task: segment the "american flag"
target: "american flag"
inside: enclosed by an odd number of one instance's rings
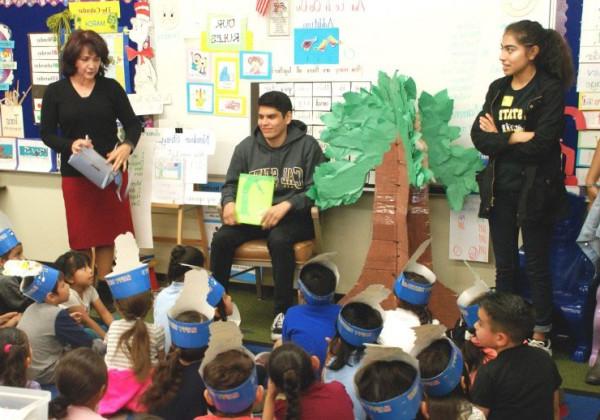
[[[267,14],[271,0],[257,0],[256,5],[256,10],[260,15],[265,16]]]

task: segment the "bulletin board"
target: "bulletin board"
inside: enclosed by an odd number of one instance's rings
[[[270,53],[271,67],[270,80],[274,82],[376,81],[378,71],[397,72],[414,77],[418,89],[433,93],[446,88],[456,103],[452,122],[462,128],[460,143],[470,145],[469,130],[475,116],[480,110],[489,83],[502,75],[498,59],[501,36],[507,23],[526,18],[539,21],[546,27],[554,27],[555,0],[508,1],[446,0],[404,1],[361,0],[290,0],[286,2],[289,17],[273,32],[290,30],[287,36],[270,36],[269,18],[256,13],[256,1],[240,0],[216,1],[177,0],[154,0],[151,5],[155,31],[154,41],[159,90],[170,95],[172,99],[158,118],[159,125],[166,127],[187,127],[208,126],[216,130],[216,153],[208,159],[208,174],[225,175],[235,145],[250,133],[254,122],[249,120],[250,85],[257,80],[239,79],[230,103],[232,109],[245,109],[240,115],[222,116],[216,113],[222,93],[216,92],[215,75],[215,59],[226,57],[239,60],[239,51],[209,53],[208,69],[214,73],[207,80],[196,82],[206,86],[191,86],[192,93],[200,99],[191,103],[193,109],[206,112],[189,112],[188,57],[190,46],[202,51],[204,33],[211,34],[210,19],[216,15],[245,19],[247,34],[243,48]],[[213,97],[212,112],[204,99]],[[313,51],[322,51],[320,58],[315,58]],[[227,71],[236,72],[240,68],[232,67]]]

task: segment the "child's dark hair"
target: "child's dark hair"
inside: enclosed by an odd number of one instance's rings
[[[0,328],[0,378],[3,386],[22,387],[26,387],[27,383],[26,370],[26,360],[30,355],[30,351],[29,342],[27,336],[23,331],[16,328]]]
[[[49,413],[51,418],[64,418],[67,413],[67,409],[69,405],[84,405],[88,404],[95,398],[99,397],[99,393],[107,383],[107,368],[102,357],[91,349],[81,347],[66,353],[59,361],[55,373],[55,382],[59,393],[57,397],[50,402],[49,407]]]
[[[91,261],[88,255],[84,253],[79,252],[69,251],[60,256],[54,263],[58,270],[63,273],[67,282],[69,282],[68,279],[72,278],[75,272],[80,269],[86,267],[91,266]]]
[[[151,370],[150,347],[150,336],[146,325],[144,319],[152,307],[153,297],[151,291],[148,291],[122,299],[116,299],[115,305],[125,320],[130,321],[135,321],[134,325],[120,336],[117,345],[117,349],[121,348],[124,354],[126,354],[132,364],[135,375],[139,380],[143,380],[149,375]]]
[[[284,393],[286,398],[287,403],[286,420],[296,420],[302,418],[300,410],[300,396],[316,379],[316,375],[312,365],[310,357],[307,352],[298,346],[292,343],[284,343],[273,351],[269,357],[268,368],[268,375],[279,391]]]
[[[306,288],[312,293],[318,296],[325,296],[335,291],[336,285],[336,277],[332,270],[321,264],[317,263],[310,263],[302,268],[299,276]]]
[[[258,100],[258,106],[265,106],[274,108],[281,112],[282,116],[285,117],[287,113],[292,111],[292,103],[288,95],[282,92],[278,91],[269,91],[260,96]]]
[[[433,316],[431,312],[428,308],[427,304],[422,305],[414,304],[408,302],[402,299],[397,298],[398,307],[405,310],[409,311],[415,314],[419,319],[421,325],[431,324],[433,320]]]
[[[417,355],[419,363],[419,367],[422,378],[432,378],[440,374],[448,366],[452,352],[452,348],[449,342],[445,339],[441,339],[435,341]],[[454,419],[461,418],[460,415],[467,404],[468,400],[464,390],[460,384],[451,392],[441,397],[436,397],[429,395],[426,396],[427,405],[430,418],[437,419]],[[469,377],[467,376],[463,366],[463,377]]]
[[[519,344],[529,337],[534,327],[534,318],[531,306],[525,302],[523,298],[517,295],[503,292],[495,292],[484,296],[479,301],[480,309],[484,310],[490,319],[491,323],[491,327],[494,332],[501,332],[507,335],[513,343]]]
[[[202,252],[197,248],[191,246],[177,245],[172,249],[168,269],[168,279],[172,281],[183,281],[184,274],[192,268],[181,265],[182,263],[200,267],[204,267],[205,258]]]
[[[249,355],[242,351],[234,349],[219,354],[203,368],[203,379],[206,385],[211,388],[220,391],[234,389],[246,381],[252,373],[255,367],[254,361]],[[230,413],[230,417],[236,417],[248,412],[252,409],[253,403],[239,413]]]
[[[149,412],[156,412],[168,404],[177,394],[180,388],[183,377],[184,366],[181,362],[189,363],[198,362],[203,359],[207,346],[200,348],[180,348],[173,345],[174,349],[170,352],[165,360],[161,361],[153,376],[152,384],[142,398],[142,403],[147,407]],[[185,311],[178,315],[175,319],[182,322],[205,322],[208,318],[196,311]]]
[[[341,311],[341,315],[349,324],[365,329],[373,329],[381,327],[383,323],[382,315],[376,310],[367,304],[360,302],[353,302],[344,306]],[[336,357],[327,367],[332,370],[338,371],[347,364],[352,353],[358,351],[360,355],[364,350],[364,346],[357,347],[347,343],[336,331],[336,334],[329,344],[329,352]]]
[[[508,25],[505,30],[505,33],[512,33],[520,44],[526,46],[532,46],[537,45],[540,50],[534,61],[536,67],[541,69],[550,75],[558,79],[562,82],[564,89],[567,90],[571,87],[574,77],[574,69],[571,51],[564,38],[556,30],[543,28],[541,24],[535,21],[527,20],[522,20]]]
[[[386,401],[402,394],[408,390],[412,384],[417,373],[415,369],[407,363],[399,361],[376,361],[359,370],[355,376],[354,381],[360,398],[369,402],[377,402]]]
[[[17,246],[22,245],[21,241],[20,243],[19,241],[17,244],[5,253],[1,255],[0,256],[0,261],[6,261],[8,260],[11,253]]]

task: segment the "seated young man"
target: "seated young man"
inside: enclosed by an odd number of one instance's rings
[[[274,286],[274,308],[273,339],[280,339],[284,313],[293,303],[293,279],[295,266],[294,243],[313,238],[313,228],[310,212],[312,202],[306,195],[306,191],[310,188],[315,167],[325,159],[318,142],[308,134],[306,124],[292,119],[292,106],[290,98],[282,92],[273,91],[263,94],[258,101],[258,125],[252,134],[236,146],[228,169],[224,186],[222,190],[223,226],[214,235],[211,246],[211,267],[214,276],[227,290],[234,253],[237,247],[250,240],[266,238],[272,261]],[[275,177],[275,187],[272,205],[265,213],[259,226],[238,223],[235,208],[238,181],[241,174],[263,175]]]
[[[498,354],[497,358],[479,368],[471,393],[473,403],[484,411],[487,419],[558,419],[559,400],[558,391],[562,380],[554,362],[548,353],[541,349],[524,344],[534,327],[534,317],[531,309],[520,296],[499,292],[485,295],[479,302],[479,319],[475,325],[476,335],[482,346],[495,349]]]

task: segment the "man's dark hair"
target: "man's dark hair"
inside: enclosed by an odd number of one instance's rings
[[[479,300],[479,305],[487,314],[490,319],[492,331],[501,332],[509,336],[510,340],[514,343],[520,344],[524,340],[529,337],[535,324],[533,312],[531,306],[524,301],[522,297],[513,294],[502,292],[494,292],[486,295]]]
[[[282,92],[278,91],[271,91],[265,93],[259,97],[258,102],[258,106],[265,106],[274,108],[278,110],[285,117],[287,113],[292,111],[292,104],[290,99],[288,95]]]
[[[328,295],[335,290],[336,284],[335,274],[330,269],[319,263],[312,263],[303,267],[299,276],[303,283],[310,292],[318,296],[324,296]]]

